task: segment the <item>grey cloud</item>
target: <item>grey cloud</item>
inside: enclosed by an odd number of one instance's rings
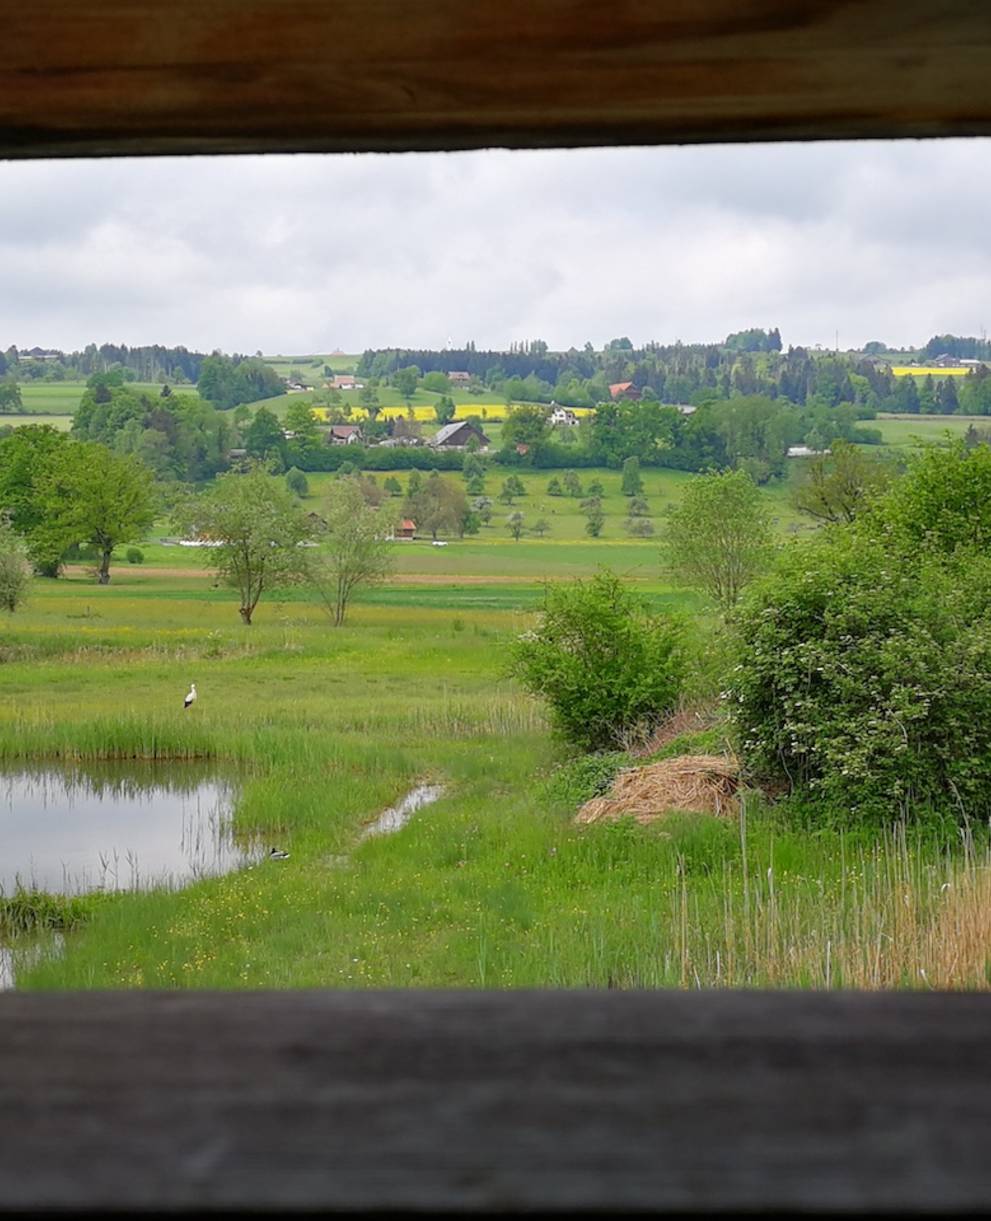
[[[80,346],[90,341],[159,342],[209,349],[287,351],[394,344],[440,345],[449,337],[495,347],[539,335],[556,347],[628,333],[636,341],[717,339],[744,325],[779,325],[788,343],[860,342],[873,338],[920,343],[935,331],[975,332],[985,320],[989,270],[983,204],[991,178],[988,141],[911,142],[348,157],[313,156],[0,164],[0,344]]]

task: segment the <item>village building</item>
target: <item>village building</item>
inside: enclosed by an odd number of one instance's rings
[[[22,351],[18,354],[23,358],[46,361],[56,361],[61,359],[62,353],[56,350],[44,349],[36,346],[26,351]]]
[[[359,425],[351,424],[332,424],[327,431],[327,437],[328,443],[333,445],[356,444],[362,442],[362,433]]]
[[[550,415],[549,420],[552,425],[571,426],[577,426],[579,422],[577,415],[572,409],[552,403],[551,406],[552,410]]]
[[[635,401],[639,400],[640,392],[631,381],[622,382],[609,385],[610,396],[614,400],[621,398]]]
[[[467,386],[471,379],[471,374],[466,371],[450,371],[447,375],[448,379],[452,386]]]
[[[335,375],[328,384],[328,387],[341,391],[350,391],[363,389],[364,385],[357,380],[354,375],[346,374],[342,375]]]
[[[466,448],[473,438],[481,450],[488,447],[490,443],[489,438],[483,433],[481,429],[471,422],[462,420],[449,423],[441,427],[428,444],[436,448],[453,449]]]
[[[402,519],[395,529],[393,535],[394,539],[415,539],[416,525],[414,521],[410,519]]]
[[[786,455],[789,458],[802,458],[818,456],[828,456],[831,452],[829,449],[817,450],[805,445],[796,445],[788,448]]]

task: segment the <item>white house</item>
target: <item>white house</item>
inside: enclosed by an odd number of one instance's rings
[[[579,422],[577,415],[572,409],[558,405],[553,405],[553,409],[550,415],[549,420],[552,425],[577,426]]]

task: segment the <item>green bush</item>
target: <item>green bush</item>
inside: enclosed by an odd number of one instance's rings
[[[0,607],[12,613],[25,602],[30,587],[32,572],[24,542],[5,521],[0,521]]]
[[[285,481],[287,489],[298,497],[303,498],[309,495],[309,486],[308,481],[304,473],[296,467],[292,467],[285,475]]]
[[[817,799],[825,817],[842,822],[920,818],[926,811],[953,810],[959,818],[991,814],[991,562],[976,552],[948,563],[945,556],[899,552],[888,533],[844,528],[791,551],[743,602],[737,620],[742,648],[728,693],[741,755],[756,777],[784,787],[802,800]]]
[[[125,554],[126,561],[130,564],[142,564],[144,561],[144,554],[138,547],[128,547]]]
[[[602,572],[589,580],[547,587],[540,625],[518,639],[514,647],[514,671],[526,689],[547,699],[556,729],[568,742],[587,750],[602,750],[621,745],[629,734],[654,725],[675,705],[682,679],[679,627],[670,619],[651,614],[636,595],[612,573]]]

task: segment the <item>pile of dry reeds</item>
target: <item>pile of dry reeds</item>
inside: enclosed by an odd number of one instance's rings
[[[578,812],[575,821],[585,824],[632,815],[638,822],[648,823],[672,811],[700,812],[733,817],[738,813],[739,764],[728,756],[695,755],[675,757],[638,768],[626,769],[617,775],[608,793],[586,803]]]

